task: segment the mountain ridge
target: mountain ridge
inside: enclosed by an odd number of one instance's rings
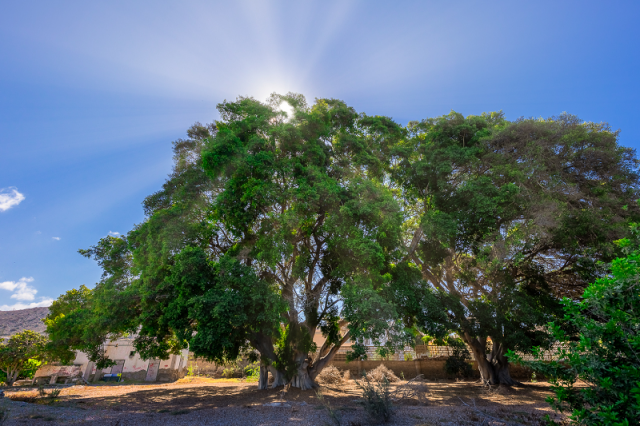
[[[31,330],[45,335],[46,327],[42,320],[49,314],[49,308],[45,307],[38,307],[36,308],[8,311],[0,311],[0,340],[8,338],[11,336],[24,330]]]

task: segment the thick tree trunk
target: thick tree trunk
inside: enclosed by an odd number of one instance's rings
[[[271,386],[272,389],[276,388],[280,386],[283,386],[287,384],[287,381],[284,372],[274,369],[276,368],[270,367],[270,370],[274,378],[274,381]]]
[[[478,366],[482,381],[486,384],[495,385],[501,384],[508,386],[516,385],[520,383],[512,379],[510,375],[508,359],[504,355],[506,351],[503,345],[495,342],[490,353],[487,357],[486,350],[486,341],[474,338],[465,333],[463,338],[471,349]]]
[[[481,379],[485,384],[497,384],[497,379],[493,367],[486,357],[484,342],[477,341],[479,339],[465,337],[464,339],[471,349],[478,366],[478,369],[480,373]]]
[[[489,359],[494,370],[498,383],[504,385],[511,386],[521,384],[510,377],[508,358],[503,355],[507,352],[502,344],[494,344],[490,355]]]
[[[296,357],[296,364],[298,365],[297,374],[290,380],[291,386],[305,390],[317,388],[318,386],[315,382],[311,377],[309,373],[309,362],[308,355],[304,353],[299,353]]]
[[[263,390],[269,389],[268,388],[268,376],[269,370],[267,365],[263,362],[260,365],[259,379],[258,384],[258,389]]]

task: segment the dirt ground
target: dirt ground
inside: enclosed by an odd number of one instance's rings
[[[257,390],[257,384],[233,380],[218,380],[203,378],[187,378],[171,384],[133,384],[127,383],[86,386],[56,387],[61,390],[58,396],[51,396],[52,388],[46,390],[48,396],[39,396],[37,389],[5,389],[5,397],[0,403],[0,408],[9,415],[2,426],[17,425],[89,424],[102,425],[265,425],[338,425],[353,426],[376,424],[376,419],[368,418],[361,404],[361,392],[353,380],[320,387],[321,399],[315,391],[302,391],[293,388],[285,393],[282,388],[275,390]],[[555,415],[544,400],[550,393],[547,382],[527,383],[520,387],[488,389],[475,382],[401,382],[391,384],[391,392],[394,397],[395,415],[389,424],[394,425],[527,425],[543,424],[541,418],[546,414]]]

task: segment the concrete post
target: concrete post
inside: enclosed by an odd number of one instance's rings
[[[419,359],[415,359],[413,360],[416,373],[416,377],[423,373],[421,373],[420,359],[419,361]]]

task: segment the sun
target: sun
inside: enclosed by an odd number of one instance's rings
[[[294,116],[295,110],[287,101],[280,103],[279,110],[285,112],[287,115],[287,119],[286,117],[285,121],[290,121]]]

